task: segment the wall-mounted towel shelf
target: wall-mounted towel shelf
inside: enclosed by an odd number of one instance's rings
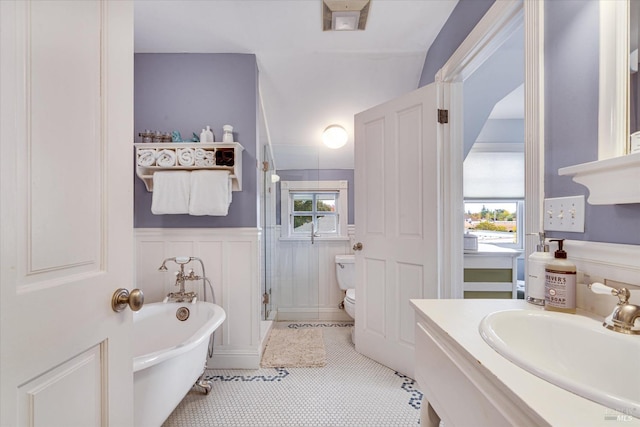
[[[153,174],[157,171],[184,170],[229,170],[232,183],[232,191],[242,191],[242,156],[243,146],[238,143],[134,143],[136,155],[136,174],[145,184],[146,188],[149,192],[153,192]],[[190,162],[191,152],[193,152],[193,163]]]

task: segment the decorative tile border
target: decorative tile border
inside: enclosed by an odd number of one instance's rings
[[[403,379],[403,383],[401,387],[404,390],[410,393],[411,397],[409,401],[409,405],[416,409],[420,409],[423,395],[423,393],[419,391],[415,388],[416,383],[415,380],[397,372],[394,373],[398,376]]]
[[[235,375],[228,376],[224,375],[205,375],[205,379],[212,381],[218,381],[229,382],[233,381],[237,382],[241,381],[245,382],[252,381],[270,382],[275,381],[280,381],[289,375],[289,373],[286,369],[282,368],[275,368],[277,375],[270,376],[268,375],[257,375],[253,376]]]
[[[294,329],[307,328],[330,327],[350,327],[354,325],[353,323],[292,323],[286,327]]]

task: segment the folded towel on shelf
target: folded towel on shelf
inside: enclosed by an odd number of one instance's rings
[[[207,151],[201,148],[196,148],[194,154],[196,161],[204,159]]]
[[[147,167],[155,164],[156,160],[157,151],[154,149],[140,149],[137,153],[137,163],[139,166],[143,166]]]
[[[195,162],[195,166],[204,167],[210,167],[215,165],[215,163],[213,158],[204,158],[202,159],[196,159]]]
[[[191,179],[191,173],[188,171],[158,171],[153,174],[153,188],[151,212],[156,215],[171,214],[185,214],[189,213],[189,206]]]
[[[162,149],[158,154],[156,160],[156,165],[162,167],[166,167],[175,166],[176,162],[176,155],[174,151],[169,149]]]
[[[205,215],[216,216],[227,216],[229,205],[231,202],[231,184],[229,171],[211,170],[196,170],[191,173],[191,189],[189,201],[189,214],[199,216]]]
[[[180,148],[182,149],[178,149],[178,163],[182,166],[193,166],[195,162],[195,153],[193,149],[191,148]]]

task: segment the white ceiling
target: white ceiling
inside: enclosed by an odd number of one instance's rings
[[[260,76],[260,90],[276,164],[279,169],[315,167],[328,168],[353,168],[353,117],[356,113],[417,88],[427,51],[454,8],[458,0],[372,0],[366,30],[349,32],[322,32],[322,0],[201,0],[197,1],[161,0],[135,0],[135,51],[149,53],[251,53],[256,54]],[[350,133],[348,145],[336,151],[321,146],[321,134],[325,127],[333,123],[342,124]],[[301,157],[307,160],[304,164],[295,160]]]

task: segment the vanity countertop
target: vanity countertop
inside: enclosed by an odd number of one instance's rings
[[[574,394],[539,378],[510,362],[491,348],[482,338],[479,332],[480,321],[488,314],[496,311],[512,309],[543,310],[522,300],[469,300],[459,299],[455,300],[437,299],[419,300],[415,299],[410,301],[417,314],[431,328],[443,333],[462,351],[475,360],[479,369],[489,370],[488,378],[498,382],[509,390],[552,426],[640,426],[640,419],[625,416],[604,406]],[[578,311],[577,315],[591,317],[594,322],[603,322],[600,318],[593,317],[588,313]],[[611,367],[594,367],[594,369],[608,369]],[[601,351],[611,351],[609,348]]]

